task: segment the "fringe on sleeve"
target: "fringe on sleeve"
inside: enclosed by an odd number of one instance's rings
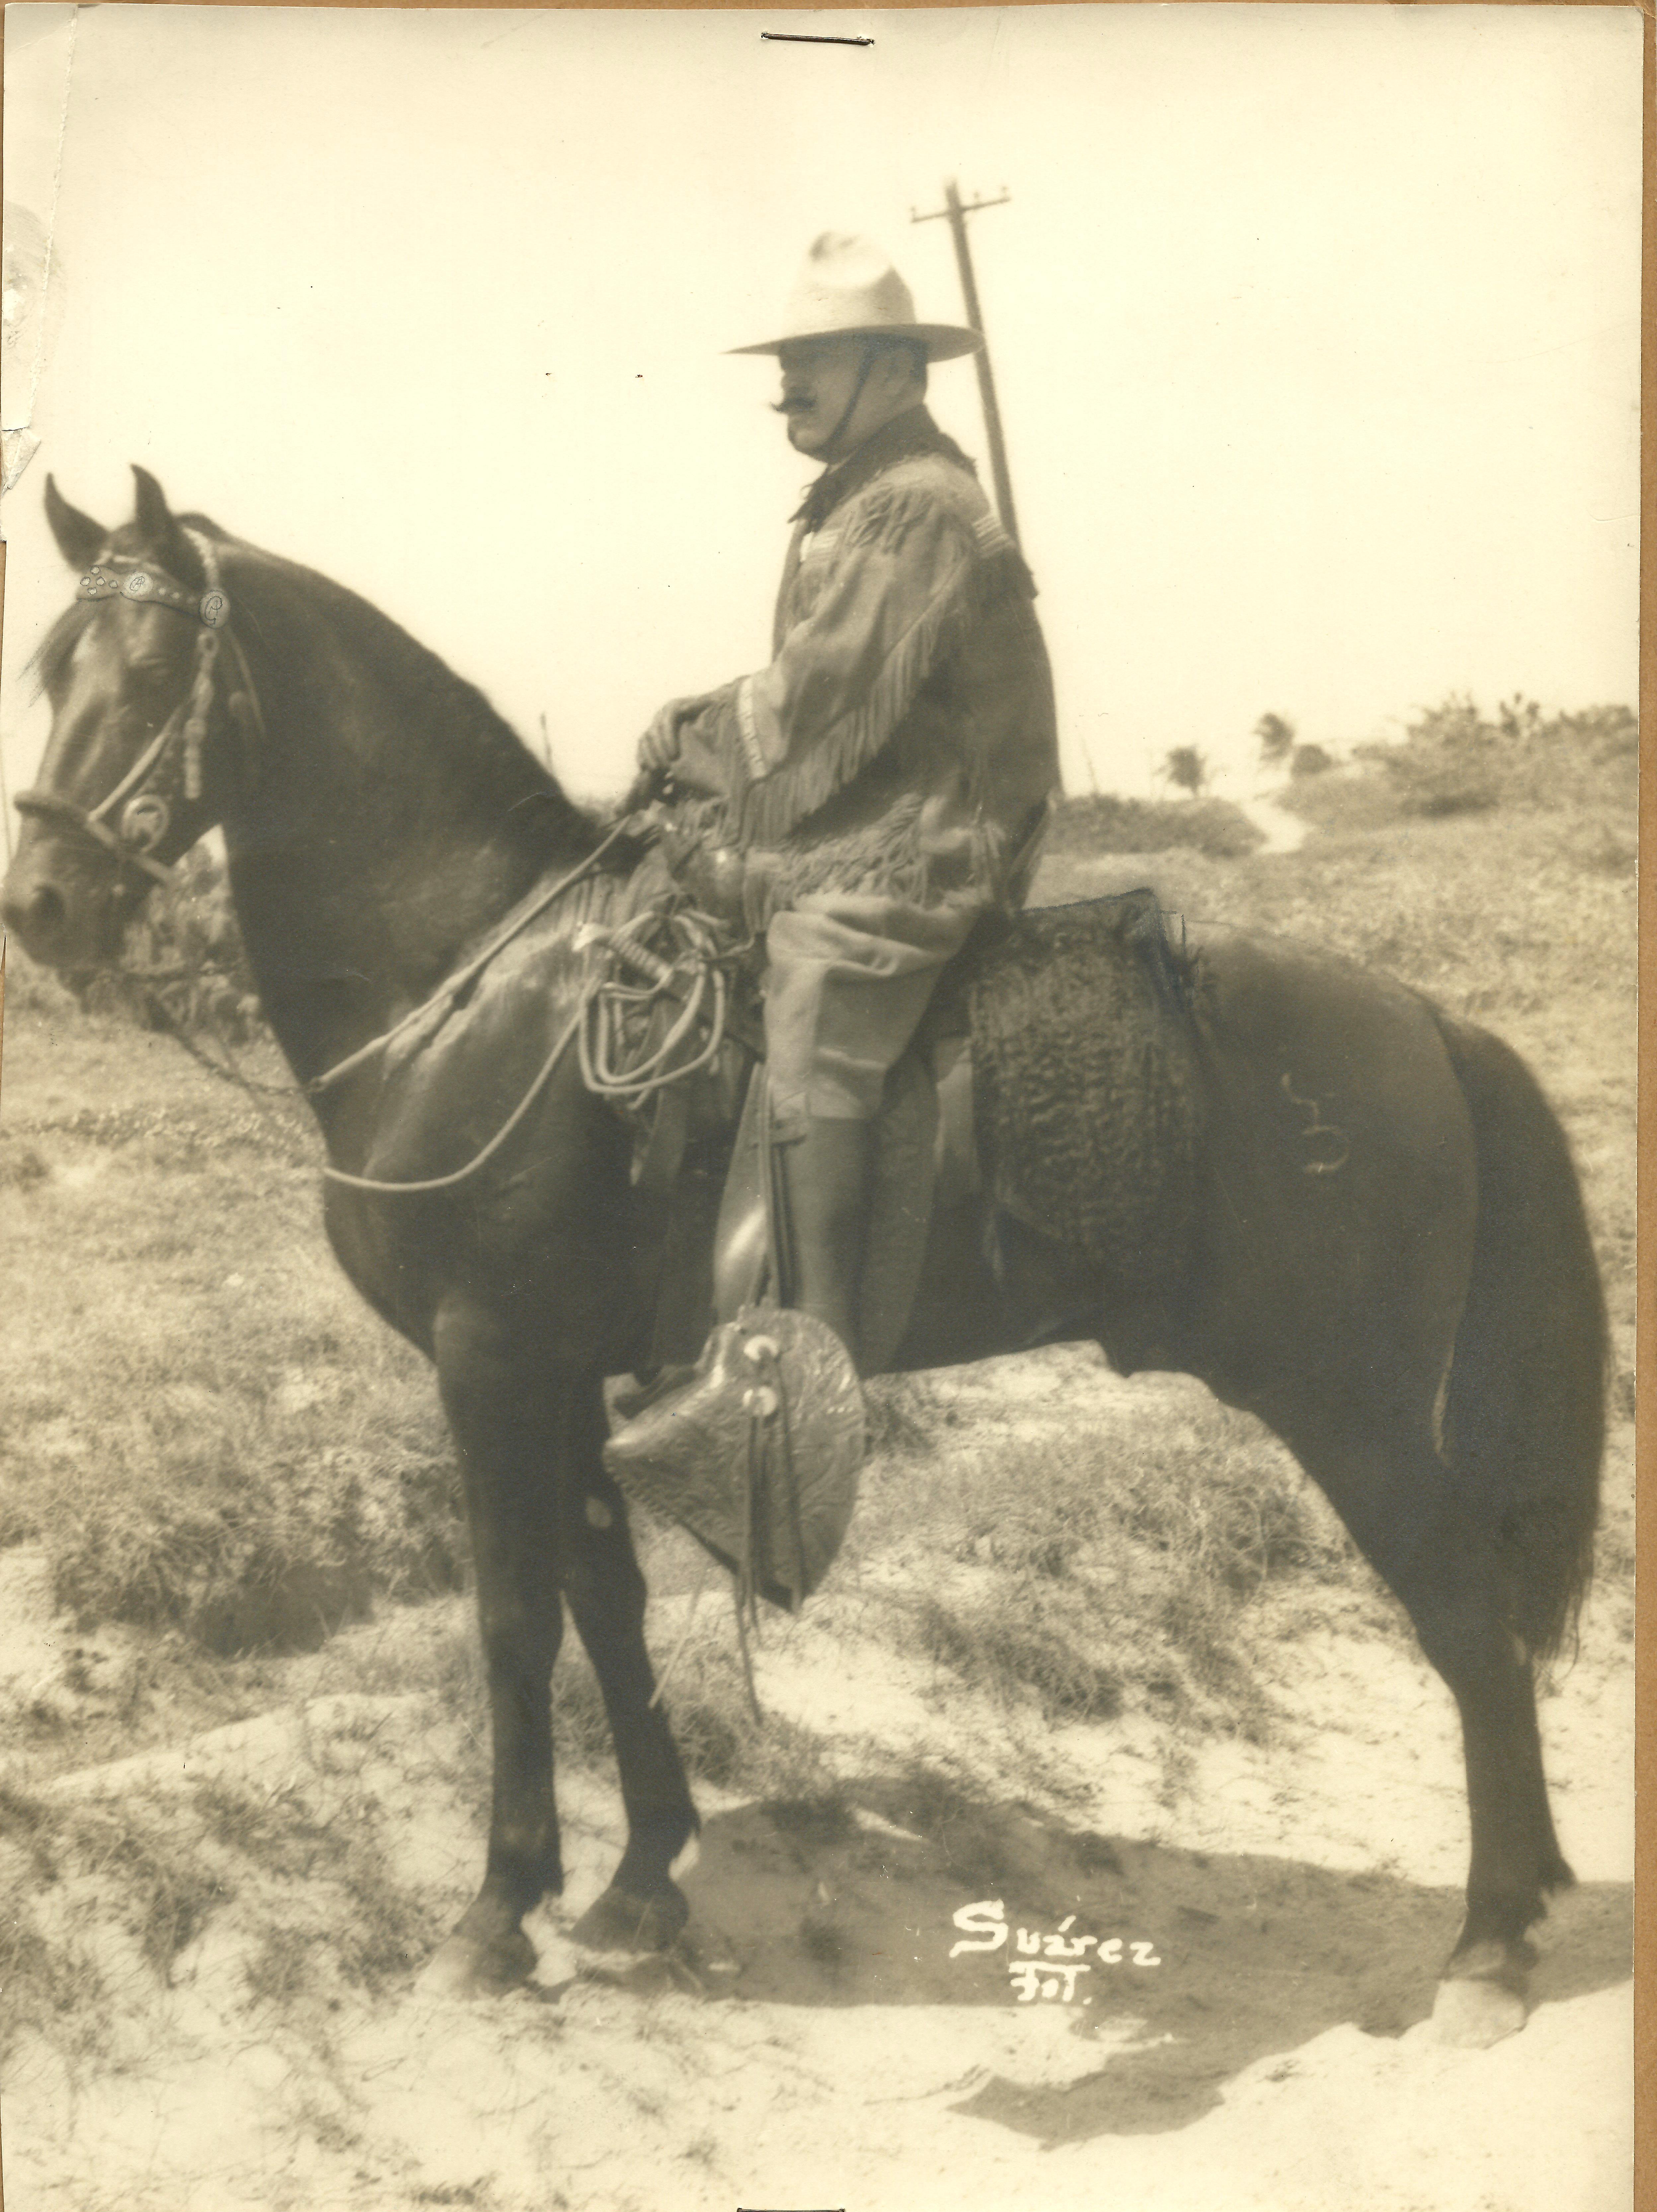
[[[746,783],[733,808],[741,845],[775,845],[844,787],[886,746],[930,674],[959,643],[988,587],[992,589],[1002,564],[982,561],[972,530],[952,515],[947,518],[960,556],[953,574],[891,649],[869,689],[798,760],[789,762],[768,776]],[[874,488],[846,524],[843,553],[897,551],[919,521],[936,521],[940,505],[934,496],[914,487],[880,485]]]

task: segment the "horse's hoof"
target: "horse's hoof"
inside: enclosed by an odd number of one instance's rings
[[[468,2000],[498,1995],[527,1979],[537,1960],[535,1948],[520,1928],[501,1940],[486,1943],[456,1931],[447,1938],[418,1976],[415,1988],[421,1996]]]
[[[1465,2049],[1485,2049],[1523,2027],[1527,2015],[1523,1986],[1513,1987],[1510,1979],[1456,1978],[1440,1983],[1432,2016],[1432,2039],[1441,2045]]]
[[[681,1893],[673,1886],[647,1899],[637,1898],[612,1885],[580,1917],[570,1932],[572,1940],[586,1948],[607,1951],[658,1952],[669,1948],[682,1931],[689,1917],[689,1906]]]

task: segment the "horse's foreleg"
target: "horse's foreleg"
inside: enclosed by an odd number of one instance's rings
[[[564,1594],[599,1680],[614,1741],[628,1825],[628,1842],[610,1886],[576,1924],[575,1938],[596,1948],[661,1948],[671,1942],[685,1923],[689,1907],[671,1876],[672,1865],[699,1826],[678,1752],[663,1711],[652,1704],[654,1676],[644,1639],[645,1585],[636,1560],[622,1496],[600,1459],[605,1426],[600,1384],[594,1377],[573,1410],[576,1428],[574,1477],[564,1491],[561,1558]]]
[[[1429,1438],[1397,1436],[1301,1453],[1303,1462],[1328,1492],[1362,1550],[1405,1606],[1423,1650],[1456,1698],[1461,1720],[1468,1786],[1471,1846],[1465,1920],[1441,1982],[1435,2017],[1444,2040],[1484,2045],[1523,2026],[1531,1951],[1525,1932],[1544,1912],[1546,1895],[1573,1880],[1556,1839],[1544,1783],[1531,1661],[1508,1623],[1495,1533],[1470,1515]]]
[[[438,1316],[434,1346],[443,1402],[459,1449],[465,1483],[492,1735],[493,1793],[484,1878],[480,1892],[426,1969],[423,1985],[448,1994],[482,1994],[524,1978],[536,1955],[520,1923],[545,1893],[561,1893],[563,1878],[553,1785],[550,1678],[562,1635],[557,1505],[558,1462],[566,1451],[570,1415],[545,1374],[525,1375],[505,1325],[486,1310],[454,1302]]]

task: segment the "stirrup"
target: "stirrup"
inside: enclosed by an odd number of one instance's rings
[[[693,1364],[677,1362],[618,1380],[609,1396],[609,1410],[613,1422],[629,1424],[668,1393],[679,1389],[692,1378],[697,1370]]]
[[[820,1584],[840,1547],[856,1502],[858,1478],[867,1446],[867,1420],[862,1390],[850,1356],[832,1330],[805,1312],[772,1307],[752,1307],[715,1329],[688,1380],[656,1395],[612,1434],[602,1453],[606,1469],[630,1498],[680,1522],[737,1577],[739,1603],[752,1611],[757,1595],[792,1611]]]

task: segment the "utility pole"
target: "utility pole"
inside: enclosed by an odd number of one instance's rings
[[[946,207],[925,215],[911,214],[913,223],[945,218],[950,226],[968,324],[983,339],[984,328],[970,253],[966,217],[981,210],[1008,204],[1010,196],[1004,187],[998,199],[980,199],[963,205],[956,180],[951,179],[944,185]],[[1016,544],[1018,533],[993,375],[986,340],[974,354],[987,438],[996,501],[1002,525]]]

